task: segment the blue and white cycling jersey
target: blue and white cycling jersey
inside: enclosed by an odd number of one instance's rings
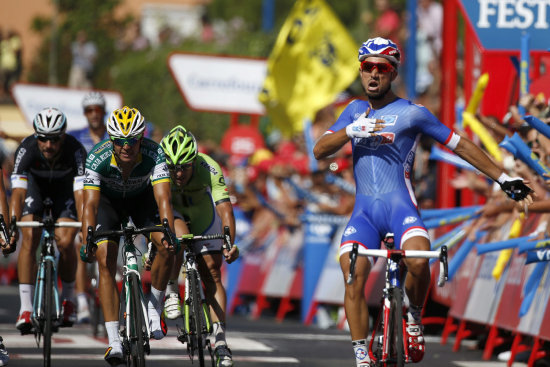
[[[352,138],[354,174],[356,185],[356,202],[353,214],[343,235],[341,253],[351,249],[351,242],[358,242],[362,247],[379,248],[381,239],[388,232],[394,233],[396,246],[399,248],[406,239],[417,235],[429,237],[416,208],[416,201],[410,178],[412,171],[417,143],[421,134],[425,134],[454,151],[460,138],[441,122],[423,106],[417,105],[405,99],[398,98],[377,111],[372,109],[367,117],[385,120],[386,126],[374,136],[366,138]],[[327,133],[339,131],[356,120],[369,109],[369,102],[361,100],[355,100],[348,105]]]
[[[69,134],[75,137],[84,147],[88,153],[90,152],[92,148],[96,145],[97,142],[94,142],[90,134],[90,131],[88,127],[83,128],[78,130],[68,131],[68,135]],[[104,135],[100,140],[100,141],[110,138],[106,130],[104,134]]]

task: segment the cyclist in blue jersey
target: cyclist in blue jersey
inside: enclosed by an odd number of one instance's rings
[[[397,77],[397,68],[400,62],[400,53],[394,42],[382,38],[374,38],[363,43],[359,50],[360,78],[368,100],[355,100],[348,105],[336,121],[316,143],[313,152],[317,160],[332,155],[351,139],[353,151],[354,176],[356,184],[356,200],[353,213],[342,236],[340,251],[340,265],[346,280],[350,270],[350,252],[354,243],[358,243],[361,256],[363,249],[378,248],[386,233],[394,233],[395,247],[409,250],[430,250],[430,242],[428,233],[420,217],[410,178],[418,139],[421,134],[426,134],[443,144],[498,183],[508,196],[527,205],[533,202],[532,191],[521,178],[510,178],[478,147],[468,139],[455,133],[443,124],[424,107],[398,97],[392,92],[391,84]],[[364,298],[364,287],[372,264],[364,255],[357,258],[353,284],[346,284],[344,304],[350,330],[357,366],[370,367],[370,360],[365,348],[368,329],[368,311]],[[405,281],[405,289],[410,302],[407,318],[407,326],[410,354],[414,362],[420,361],[424,353],[424,341],[422,333],[421,314],[430,281],[429,262],[425,259],[404,259],[409,272]]]
[[[106,108],[106,104],[104,96],[101,92],[93,91],[84,96],[82,102],[82,106],[85,117],[86,117],[88,126],[81,129],[69,132],[69,134],[78,139],[88,152],[99,142],[108,138],[109,137],[105,123]]]
[[[88,126],[81,129],[69,132],[69,134],[75,137],[84,147],[88,153],[99,142],[108,138],[107,130],[105,125],[106,103],[104,95],[101,92],[93,91],[86,94],[82,101],[83,112],[86,118]],[[77,264],[75,287],[77,299],[77,323],[83,323],[88,322],[90,318],[90,314],[86,290],[88,286],[89,282],[86,266],[83,261],[78,261]],[[77,258],[79,257],[80,247],[82,243],[79,235],[75,242],[75,246],[77,253]]]

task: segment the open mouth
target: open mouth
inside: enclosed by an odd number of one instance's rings
[[[368,90],[374,90],[378,89],[379,85],[379,82],[375,80],[370,80],[368,84]]]

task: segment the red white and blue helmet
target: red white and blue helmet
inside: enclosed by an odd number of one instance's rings
[[[375,37],[377,38],[372,38],[363,43],[359,49],[358,57],[359,63],[369,57],[380,57],[385,58],[397,67],[400,63],[400,52],[396,44],[390,40],[379,37]]]

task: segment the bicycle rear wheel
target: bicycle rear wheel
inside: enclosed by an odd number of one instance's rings
[[[389,325],[390,329],[390,355],[394,364],[389,364],[389,366],[403,367],[405,363],[403,333],[403,296],[401,288],[391,288],[391,325]]]
[[[145,367],[145,352],[144,347],[145,339],[144,335],[146,328],[144,321],[144,317],[141,302],[141,294],[140,283],[137,275],[131,272],[129,275],[128,281],[130,285],[130,315],[126,315],[130,318],[130,330],[128,331],[128,335],[130,342],[130,348],[132,363],[133,367]]]
[[[43,328],[42,332],[43,342],[43,349],[44,367],[50,367],[51,363],[51,340],[53,331],[53,327],[54,297],[53,299],[54,291],[54,273],[52,261],[45,261],[44,264],[45,280],[43,284],[44,288],[44,300],[43,304],[44,310],[44,318],[42,322]]]
[[[197,272],[192,271],[188,272],[190,291],[191,302],[191,306],[193,317],[194,329],[195,327],[196,345],[195,343],[197,349],[199,362],[200,367],[205,367],[204,350],[205,346],[203,342],[203,336],[202,338],[204,321],[202,304],[199,296],[200,292],[199,288],[201,285],[198,280]]]

